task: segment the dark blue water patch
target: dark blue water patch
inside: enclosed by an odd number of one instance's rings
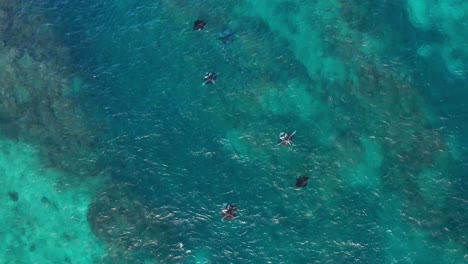
[[[380,54],[374,54],[386,63],[390,63],[396,59],[405,61],[405,65],[414,67],[414,60],[416,56],[416,51],[422,44],[430,42],[437,43],[442,43],[444,39],[444,33],[435,29],[429,29],[425,30],[415,27],[410,20],[406,1],[344,1],[342,9],[343,16],[350,27],[372,37],[384,40],[386,46],[384,52]]]
[[[431,121],[433,126],[441,128],[440,130],[447,138],[456,137],[458,141],[457,148],[461,155],[461,160],[468,161],[468,126],[463,120],[468,117],[468,105],[465,100],[468,96],[468,82],[466,78],[460,78],[452,75],[447,69],[446,63],[442,57],[435,55],[425,58],[416,55],[417,50],[411,50],[412,56],[407,58],[407,65],[411,65],[413,73],[412,80],[421,94],[433,109],[437,112],[438,118]],[[419,45],[425,45],[422,41]],[[466,165],[462,165],[467,170]]]
[[[350,26],[374,37],[381,38],[386,34],[390,36],[390,44],[383,54],[379,54],[379,59],[391,64],[398,61],[404,65],[403,71],[408,68],[411,72],[411,81],[429,103],[438,113],[441,119],[433,120],[434,127],[444,127],[443,131],[446,136],[456,135],[460,140],[460,145],[464,161],[468,159],[468,153],[465,147],[468,143],[468,128],[462,120],[468,116],[468,105],[463,101],[468,95],[468,81],[464,78],[453,76],[447,69],[446,63],[440,55],[434,54],[430,57],[424,58],[418,55],[418,49],[428,44],[435,45],[443,45],[447,38],[441,30],[436,27],[428,29],[421,29],[414,26],[410,19],[405,1],[369,1],[357,3],[344,3],[344,18],[348,17]],[[460,34],[464,33],[463,28],[460,28]],[[363,15],[359,12],[368,12]]]

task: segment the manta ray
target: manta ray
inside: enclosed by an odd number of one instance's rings
[[[305,187],[307,184],[309,177],[308,177],[301,176],[296,179],[296,184],[295,186],[296,188]]]

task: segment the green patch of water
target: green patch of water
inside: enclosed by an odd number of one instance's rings
[[[4,239],[0,247],[0,258],[7,263],[95,263],[105,251],[102,245],[90,230],[86,217],[88,206],[94,191],[99,182],[87,179],[84,183],[78,179],[64,181],[65,178],[74,177],[59,170],[45,166],[40,159],[38,151],[33,145],[2,139],[0,143],[0,197],[4,205],[0,217],[2,224],[0,230]]]

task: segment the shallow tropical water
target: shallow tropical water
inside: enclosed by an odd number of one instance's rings
[[[416,1],[267,0],[219,1],[212,0],[104,1],[40,1],[2,1],[2,72],[0,116],[2,122],[0,148],[1,187],[4,205],[0,262],[9,263],[465,263],[468,259],[468,178],[468,75],[468,5],[462,1]],[[225,202],[238,204],[238,217],[233,221],[221,220],[221,208]],[[297,131],[293,146],[277,146],[279,132]],[[227,29],[239,36],[231,43],[221,44],[217,35]],[[218,72],[217,84],[202,86],[204,72]],[[293,187],[298,176],[310,177],[307,187],[299,189]],[[195,19],[208,21],[204,31],[191,30]]]

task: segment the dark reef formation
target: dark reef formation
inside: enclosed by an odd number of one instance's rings
[[[28,1],[7,1],[0,1],[0,76],[0,120],[2,124],[0,131],[2,135],[10,138],[28,142],[38,146],[42,150],[42,155],[51,166],[61,168],[74,174],[87,175],[94,174],[92,169],[95,159],[90,148],[94,141],[91,136],[80,108],[76,102],[78,98],[80,88],[68,67],[69,57],[67,48],[58,40],[54,31],[54,26],[47,22],[45,16],[34,6]]]
[[[162,259],[167,258],[170,254],[167,250],[168,243],[174,243],[173,238],[177,231],[162,220],[162,216],[157,214],[156,209],[143,204],[123,185],[109,184],[107,189],[103,190],[96,198],[90,206],[87,217],[92,230],[94,234],[106,242],[109,252],[107,259],[111,263],[129,263],[135,256],[144,252],[147,258],[153,258]]]
[[[98,132],[93,125],[93,131],[80,106],[81,81],[72,70],[69,50],[63,45],[58,37],[55,26],[50,23],[44,13],[30,1],[0,1],[0,98],[0,136],[27,142],[39,148],[44,162],[50,166],[66,171],[71,175],[81,177],[96,176],[103,161],[97,154],[98,143],[94,137]],[[116,187],[116,183],[108,182],[109,186],[94,198],[89,208],[88,219],[92,232],[107,244],[109,252],[105,258],[111,263],[129,263],[134,255],[144,251],[152,257],[170,255],[159,250],[163,244],[168,245],[166,237],[170,229],[164,222],[160,221],[151,208],[146,207],[135,199],[131,199],[134,195],[122,187]],[[44,205],[55,210],[59,210],[57,203],[43,195],[41,201]],[[19,200],[18,193],[12,191],[7,193],[11,201]],[[31,245],[29,251],[34,251],[37,246]],[[63,179],[67,184],[77,181]]]

